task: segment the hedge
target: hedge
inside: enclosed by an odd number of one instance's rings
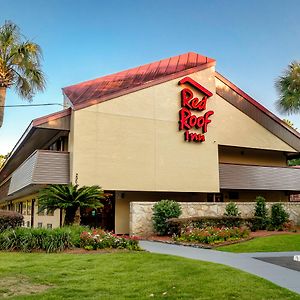
[[[4,210],[0,210],[0,231],[2,231],[8,228],[14,228],[22,226],[23,222],[23,218],[22,214],[12,211]]]
[[[204,228],[209,226],[216,227],[227,227],[231,228],[234,227],[247,226],[252,231],[258,230],[258,225],[261,221],[261,217],[255,217],[221,216],[216,217],[212,216],[203,216],[201,217],[177,218],[172,218],[167,221],[171,229],[172,234],[180,235],[183,229],[189,226],[196,228]]]

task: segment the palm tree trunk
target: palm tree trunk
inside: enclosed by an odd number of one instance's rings
[[[80,208],[79,206],[78,209],[76,211],[74,221],[74,225],[80,225],[81,221],[81,217]]]
[[[6,96],[6,89],[8,88],[4,87],[0,87],[0,128],[2,127],[4,116],[4,108]]]

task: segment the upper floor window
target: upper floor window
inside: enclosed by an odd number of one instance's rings
[[[47,148],[50,150],[55,151],[67,151],[67,137],[61,137],[59,138]]]

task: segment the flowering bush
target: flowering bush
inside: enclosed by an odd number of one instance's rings
[[[114,248],[121,249],[136,250],[140,250],[138,242],[138,238],[134,236],[125,236],[127,235],[118,236],[110,232],[106,232],[101,229],[97,229],[92,231],[85,231],[81,233],[80,238],[80,246],[85,249],[89,250],[94,249]]]
[[[182,232],[180,237],[174,237],[175,240],[179,241],[196,242],[198,243],[213,244],[222,242],[235,240],[248,237],[250,232],[250,230],[246,227],[231,227],[233,228],[223,227],[220,228],[216,227],[196,228],[188,227]]]

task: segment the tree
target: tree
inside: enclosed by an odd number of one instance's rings
[[[300,112],[300,62],[292,62],[288,67],[288,69],[284,72],[283,76],[281,76],[276,80],[275,85],[279,95],[279,99],[276,104],[280,112],[291,114]]]
[[[260,229],[265,230],[268,225],[269,221],[268,214],[268,210],[266,206],[266,202],[265,198],[261,196],[257,196],[256,199],[256,203],[255,207],[254,216],[260,218],[257,222],[257,229]]]
[[[283,119],[281,120],[289,126],[296,130],[298,129],[294,126],[294,124],[291,120],[287,119]]]
[[[100,208],[104,205],[100,202],[104,197],[104,193],[102,189],[98,185],[92,186],[84,186],[80,187],[72,184],[64,185],[59,184],[55,185],[51,185],[41,190],[39,194],[38,199],[39,212],[46,210],[52,212],[57,209],[65,209],[65,220],[64,225],[70,225],[75,223],[75,219],[76,213],[79,213],[79,217],[78,224],[80,223],[80,208],[90,208],[95,209]]]
[[[26,39],[20,32],[19,27],[10,21],[6,21],[3,26],[0,27],[0,127],[2,127],[4,114],[4,109],[7,89],[13,87],[19,96],[30,101],[37,91],[43,91],[45,87],[45,79],[41,67],[40,61],[42,54],[40,46]]]
[[[6,155],[0,154],[0,170],[1,168],[2,167],[9,156],[10,154],[10,153],[9,151]]]

